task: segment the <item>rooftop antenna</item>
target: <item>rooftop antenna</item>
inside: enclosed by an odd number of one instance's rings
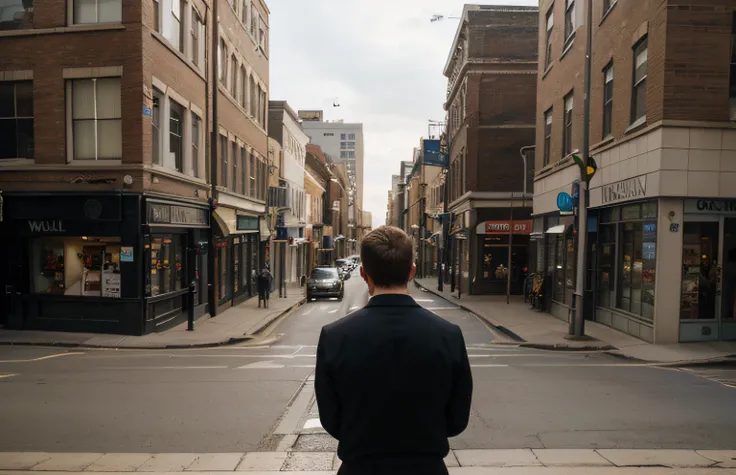
[[[335,98],[333,101],[333,107],[340,107],[339,98]]]
[[[431,16],[430,21],[432,23],[442,21],[446,19],[451,19],[460,20],[461,18],[462,17],[449,16],[445,17],[444,15],[440,15],[436,14]]]

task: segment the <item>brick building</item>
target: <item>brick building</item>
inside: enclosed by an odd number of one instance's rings
[[[307,144],[304,182],[306,210],[306,217],[305,236],[309,243],[308,269],[305,275],[309,275],[314,266],[323,264],[330,261],[325,259],[323,243],[323,236],[328,235],[332,236],[330,228],[325,229],[328,184],[331,178],[327,165],[327,159],[320,147],[313,144]]]
[[[590,271],[586,274],[586,316],[653,343],[736,338],[736,238],[736,107],[736,27],[734,19],[735,2],[714,0],[618,1],[593,2],[593,28],[590,137],[591,153],[599,168],[590,185],[589,240]],[[555,199],[560,192],[569,192],[579,170],[572,164],[570,152],[583,147],[584,47],[587,26],[581,21],[586,3],[579,0],[544,0],[540,2],[539,31],[539,66],[534,210],[536,230],[545,231],[546,251],[539,264],[553,277],[551,312],[566,320],[574,281],[572,246],[567,229],[570,217],[559,216]]]
[[[98,8],[96,2],[38,0],[6,3],[0,27],[0,163],[2,265],[0,283],[6,290],[0,320],[14,328],[139,334],[164,329],[179,322],[186,316],[188,281],[195,280],[195,315],[216,312],[207,305],[213,291],[222,287],[221,267],[216,266],[216,276],[208,272],[214,253],[204,253],[188,262],[186,250],[201,242],[206,250],[211,221],[210,197],[235,210],[247,202],[256,224],[263,213],[261,195],[257,192],[268,169],[262,165],[246,192],[237,187],[240,175],[217,164],[211,171],[210,139],[212,128],[212,4],[201,0],[137,2],[108,1]],[[221,0],[219,7],[223,38],[239,65],[256,78],[262,92],[268,90],[268,8],[260,0],[231,3]],[[225,89],[220,93],[220,128],[261,164],[266,154],[264,122],[229,100]],[[212,171],[222,174],[224,187],[211,190]],[[247,154],[237,149],[242,160]]]
[[[531,213],[531,196],[523,196],[524,166],[520,154],[520,148],[533,144],[536,97],[538,8],[533,7],[466,5],[444,71],[448,83],[445,107],[448,114],[449,186],[449,211],[451,215],[451,264],[453,289],[472,294],[505,293],[509,259],[508,253],[509,222],[513,217],[518,234],[513,236],[512,267],[513,292],[520,292],[524,268],[527,264]]]

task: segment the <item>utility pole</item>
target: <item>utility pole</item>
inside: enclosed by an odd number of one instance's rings
[[[588,189],[589,182],[592,175],[589,170],[591,165],[590,152],[590,109],[592,49],[592,0],[586,0],[586,44],[585,67],[585,86],[583,123],[584,128],[582,158],[582,163],[577,162],[581,169],[581,176],[579,189],[577,231],[577,254],[576,287],[573,297],[572,308],[572,331],[569,338],[584,338],[584,314],[585,308],[584,299],[587,253],[587,223]],[[593,174],[595,171],[595,166],[593,166]]]

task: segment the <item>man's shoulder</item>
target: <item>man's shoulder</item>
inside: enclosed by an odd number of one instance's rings
[[[323,327],[328,333],[338,334],[353,329],[361,325],[373,322],[372,317],[385,311],[386,307],[373,307],[367,306],[357,310],[338,320]],[[454,333],[460,332],[460,327],[444,319],[438,315],[420,306],[402,308],[405,314],[411,314],[422,319],[422,325],[428,325],[435,328],[440,331]]]

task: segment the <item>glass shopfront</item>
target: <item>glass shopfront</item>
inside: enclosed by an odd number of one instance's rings
[[[656,277],[657,219],[657,202],[645,202],[609,208],[601,210],[597,246],[599,250],[597,274],[597,305],[603,308],[617,310],[633,317],[649,322],[654,321],[654,302]]]

